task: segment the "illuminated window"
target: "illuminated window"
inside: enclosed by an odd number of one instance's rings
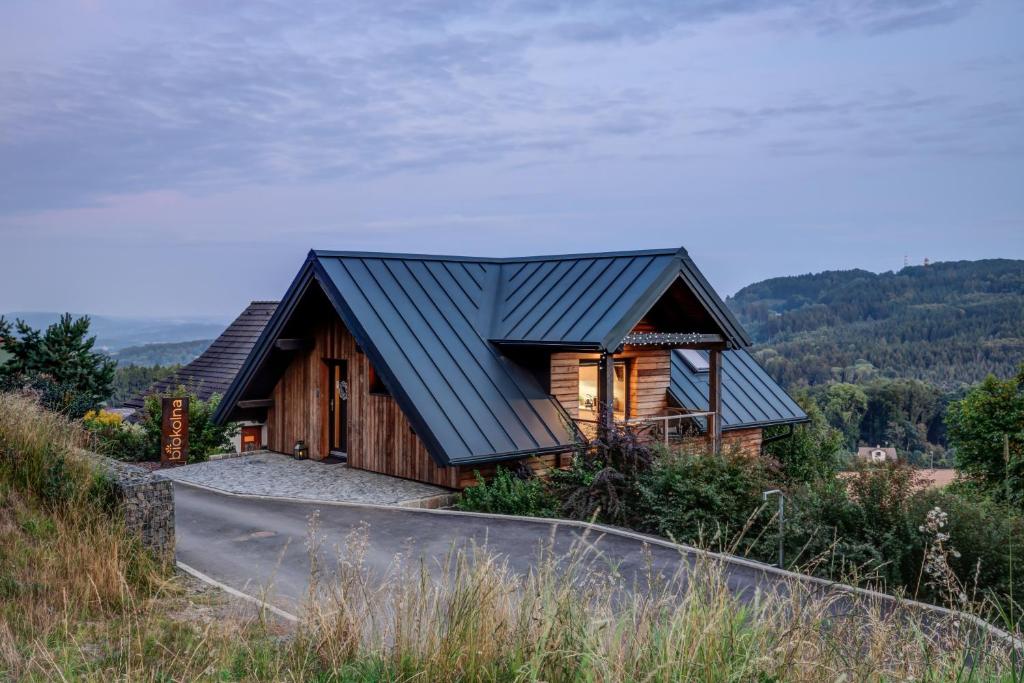
[[[581,361],[579,369],[579,413],[581,419],[596,420],[599,412],[599,374],[597,361]],[[614,365],[614,389],[613,412],[616,418],[621,419],[627,417],[628,407],[628,369],[626,361],[616,361]]]

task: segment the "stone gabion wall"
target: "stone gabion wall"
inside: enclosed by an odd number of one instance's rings
[[[173,487],[171,481],[137,466],[121,462],[100,456],[92,455],[113,481],[120,501],[119,510],[123,516],[128,531],[139,536],[144,546],[162,560],[173,561],[175,542]]]

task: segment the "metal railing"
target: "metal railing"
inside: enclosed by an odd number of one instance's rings
[[[683,428],[687,421],[697,418],[714,416],[715,412],[705,411],[690,411],[670,408],[669,414],[637,417],[614,420],[617,426],[642,432],[649,432],[668,446],[673,435],[682,440],[686,435]],[[577,418],[575,422],[585,424],[596,433],[598,421],[585,418]]]

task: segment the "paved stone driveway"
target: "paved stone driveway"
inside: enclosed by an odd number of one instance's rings
[[[309,500],[394,505],[409,507],[442,507],[452,503],[452,492],[445,488],[351,468],[342,463],[332,464],[308,460],[296,460],[289,456],[268,452],[258,453],[159,470],[159,474],[175,481],[200,485],[231,493],[283,497]]]

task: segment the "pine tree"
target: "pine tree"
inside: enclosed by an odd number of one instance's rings
[[[0,317],[0,335],[4,340],[4,350],[11,356],[0,368],[0,386],[28,385],[41,392],[43,401],[48,407],[75,415],[96,407],[111,396],[116,363],[104,354],[94,351],[95,337],[89,335],[90,320],[87,316],[74,320],[70,314],[64,314],[57,323],[51,325],[42,333],[21,320],[17,320],[14,327],[17,334],[11,334],[11,325]]]

